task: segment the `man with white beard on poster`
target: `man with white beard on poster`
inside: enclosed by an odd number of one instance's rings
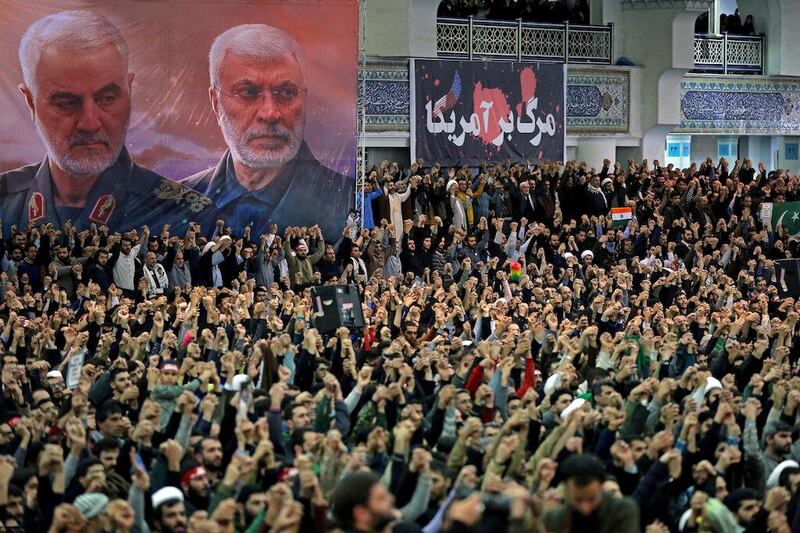
[[[221,219],[235,230],[252,225],[254,233],[266,231],[273,222],[282,227],[320,225],[325,236],[337,240],[353,201],[354,180],[327,168],[316,159],[305,142],[307,88],[303,54],[297,42],[281,30],[262,24],[248,24],[231,27],[215,39],[209,52],[210,102],[228,148],[216,166],[194,175],[181,182],[212,199],[216,209],[209,210],[209,221]]]
[[[24,81],[19,87],[47,153],[44,161],[0,174],[0,216],[5,226],[52,223],[59,229],[70,219],[81,230],[92,224],[106,225],[113,231],[124,231],[149,223],[170,224],[176,233],[184,231],[189,221],[199,217],[210,204],[209,199],[134,163],[124,144],[131,115],[131,90],[134,74],[128,71],[128,47],[118,28],[105,18],[89,11],[64,11],[40,18],[29,27],[19,43],[19,59]]]

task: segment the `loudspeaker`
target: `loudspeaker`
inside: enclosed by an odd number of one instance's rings
[[[322,333],[331,332],[340,327],[355,328],[364,327],[365,324],[362,311],[360,295],[358,287],[354,285],[324,285],[311,288],[312,305],[313,309],[312,325]]]
[[[777,282],[776,284],[779,290],[780,296],[790,296],[795,298],[800,297],[800,259],[785,259],[775,261],[776,267],[775,273]]]

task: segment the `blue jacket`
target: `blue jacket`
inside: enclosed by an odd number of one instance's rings
[[[382,188],[378,188],[372,192],[365,195],[366,201],[364,205],[363,217],[364,229],[371,229],[375,226],[372,206],[372,202],[383,194]],[[356,197],[355,210],[360,213],[361,207],[361,197],[360,195]]]
[[[232,158],[229,151],[225,152],[218,165],[182,180],[181,183],[209,197],[214,203],[213,209],[209,209],[202,225],[205,230],[210,230],[217,219],[222,219],[237,232],[250,225],[254,235],[268,232],[270,225],[277,224],[282,228],[289,226],[312,226],[318,223],[326,239],[338,240],[353,202],[354,192],[354,180],[327,168],[315,159],[304,141],[296,156],[269,185],[259,191],[248,191],[237,182]]]

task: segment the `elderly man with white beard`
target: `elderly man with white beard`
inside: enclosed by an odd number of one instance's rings
[[[286,33],[261,23],[231,27],[214,40],[209,55],[210,86],[209,95],[211,105],[228,148],[218,165],[190,177],[181,182],[212,199],[216,207],[206,220],[209,225],[221,218],[236,231],[251,225],[254,234],[265,233],[274,222],[282,227],[320,225],[324,235],[334,237],[340,234],[353,201],[354,180],[325,167],[314,156],[304,140],[307,91],[303,56],[299,45]]]
[[[135,74],[128,72],[128,47],[118,29],[105,18],[87,11],[65,11],[41,18],[29,27],[19,43],[19,59],[24,81],[19,87],[47,153],[44,161],[0,174],[0,216],[8,229],[13,223],[25,228],[28,224],[54,223],[58,228],[71,219],[80,230],[93,223],[107,225],[114,231],[125,231],[151,221],[170,224],[175,232],[183,232],[188,221],[198,218],[211,203],[209,199],[134,163],[124,145],[131,113],[131,89]]]

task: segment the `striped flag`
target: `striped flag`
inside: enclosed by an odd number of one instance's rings
[[[457,70],[454,75],[454,79],[450,91],[435,102],[433,109],[433,116],[440,116],[445,111],[451,108],[456,104],[461,92],[461,81]]]
[[[633,211],[631,207],[619,207],[617,208],[612,208],[611,211],[612,221],[613,225],[625,227],[631,219],[633,215]]]

